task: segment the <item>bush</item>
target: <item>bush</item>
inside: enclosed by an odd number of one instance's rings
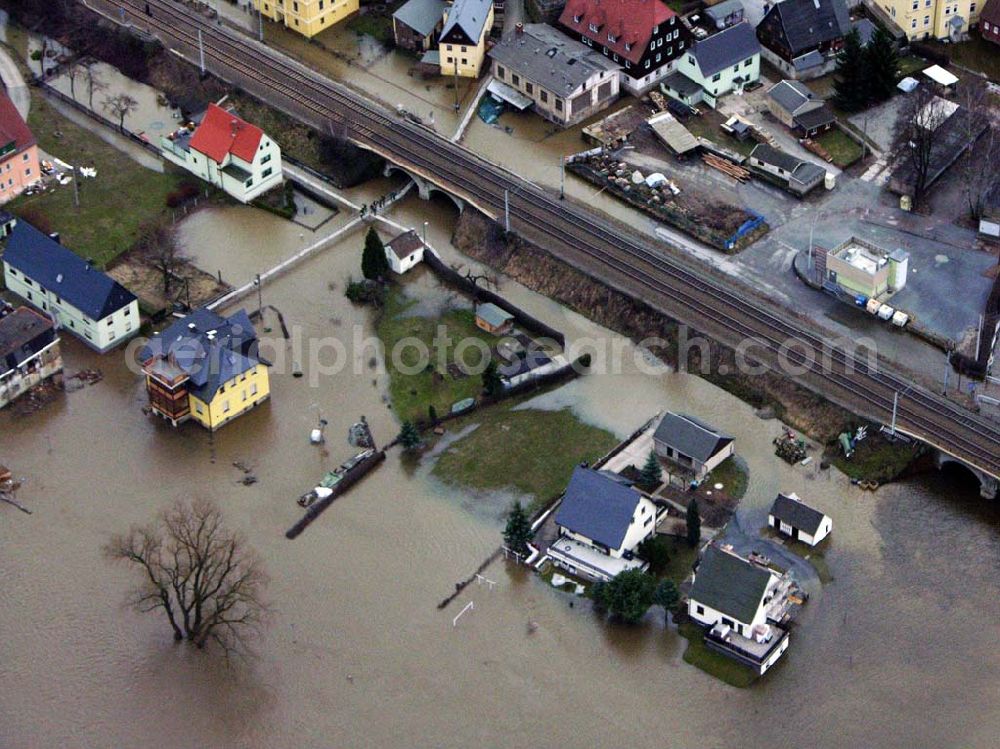
[[[166,205],[170,208],[176,208],[191,200],[200,194],[201,189],[198,184],[191,182],[185,182],[180,184],[176,190],[170,192],[166,197]]]
[[[656,582],[654,578],[638,569],[631,569],[620,573],[609,582],[595,585],[592,590],[592,595],[596,605],[610,614],[629,624],[638,623],[653,604]]]
[[[366,280],[356,281],[349,279],[345,290],[345,296],[352,302],[356,304],[371,304],[375,306],[381,306],[384,301],[385,295],[385,290],[383,286],[375,282]]]
[[[654,574],[659,575],[666,569],[670,561],[669,546],[668,542],[662,536],[654,535],[640,543],[637,549],[637,556],[650,565],[650,571]]]

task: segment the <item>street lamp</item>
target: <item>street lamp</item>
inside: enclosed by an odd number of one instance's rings
[[[912,385],[905,388],[902,392],[898,391],[894,392],[893,408],[890,429],[890,436],[893,440],[896,436],[896,428],[899,398],[911,390],[913,386]]]

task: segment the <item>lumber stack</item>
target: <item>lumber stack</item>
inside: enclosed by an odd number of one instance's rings
[[[668,109],[666,98],[660,93],[654,90],[655,91],[650,91],[650,98],[655,106],[662,112]]]
[[[747,169],[732,163],[714,154],[708,153],[702,155],[702,160],[709,166],[733,178],[742,183],[749,181],[751,175]]]

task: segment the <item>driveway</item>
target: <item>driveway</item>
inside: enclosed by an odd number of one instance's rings
[[[0,77],[8,95],[23,119],[27,120],[30,107],[30,92],[15,61],[5,48],[0,48]]]

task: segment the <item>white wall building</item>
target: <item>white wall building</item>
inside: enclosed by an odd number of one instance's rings
[[[735,447],[734,438],[687,414],[677,414],[668,412],[662,418],[654,433],[654,443],[656,454],[692,474],[695,481],[700,482],[715,468],[734,454]]]
[[[188,170],[200,178],[222,189],[240,202],[247,203],[282,183],[281,151],[277,144],[259,128],[246,122],[233,113],[211,103],[193,132],[184,128],[160,139],[161,154],[168,160]]]
[[[402,274],[409,270],[422,261],[425,245],[413,229],[398,235],[385,244],[386,256],[392,271],[398,274]]]
[[[137,298],[108,275],[96,269],[88,262],[26,222],[18,221],[12,231],[3,255],[4,278],[7,287],[34,307],[52,318],[62,329],[73,333],[99,352],[106,352],[138,332],[141,323]]]
[[[768,526],[795,540],[799,540],[811,546],[815,546],[827,537],[832,530],[832,519],[823,513],[807,505],[795,494],[779,494],[773,504],[768,517]]]

